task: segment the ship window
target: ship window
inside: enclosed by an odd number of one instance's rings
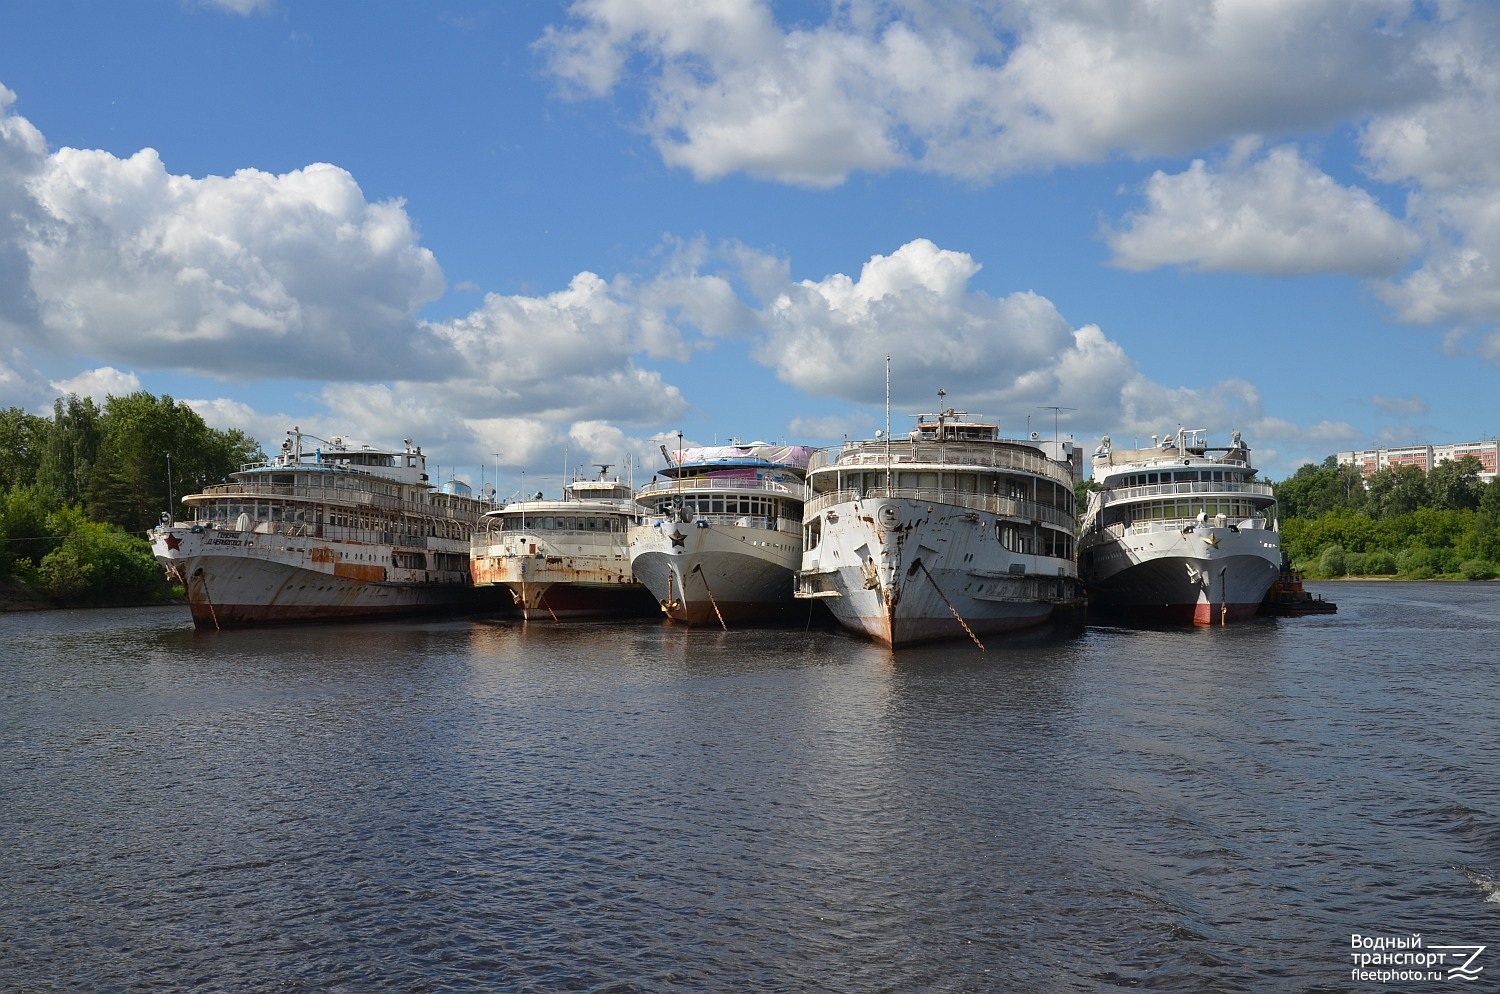
[[[724,513],[724,497],[721,495],[717,495],[712,498],[712,510],[716,513]]]

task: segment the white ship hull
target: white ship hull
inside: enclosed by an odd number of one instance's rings
[[[996,518],[970,508],[917,499],[882,498],[834,504],[824,509],[819,545],[807,552],[798,580],[798,596],[821,599],[840,625],[891,647],[1017,631],[1046,623],[1060,613],[1071,619],[1079,598],[1072,563],[1061,558],[1010,551],[996,536]]]
[[[801,540],[798,532],[715,521],[680,522],[668,519],[634,527],[630,531],[631,569],[634,577],[647,588],[670,620],[692,626],[788,621],[800,614],[793,596],[793,578],[801,556]]]
[[[1163,623],[1223,624],[1255,616],[1279,571],[1281,553],[1278,533],[1261,527],[1230,527],[1201,522],[1188,528],[1124,529],[1123,534],[1085,537],[1081,547],[1091,613]]]
[[[494,593],[474,588],[465,573],[395,567],[390,546],[349,542],[334,542],[307,536],[205,529],[179,525],[162,525],[149,533],[154,554],[171,578],[183,583],[194,623],[199,628],[221,628],[271,623],[468,612],[480,610]],[[464,544],[448,541],[457,550]]]

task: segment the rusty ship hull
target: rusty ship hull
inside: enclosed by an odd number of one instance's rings
[[[632,486],[617,479],[607,479],[608,464],[602,464],[598,479],[576,480],[564,488],[561,498],[518,501],[487,513],[470,541],[470,572],[476,587],[503,588],[524,620],[564,620],[648,616],[656,607],[648,591],[633,577],[626,534],[643,509],[634,502]]]
[[[476,586],[503,586],[524,620],[568,620],[647,616],[656,610],[656,604],[648,590],[633,578],[628,560],[612,557],[603,563],[596,557],[552,556],[487,556],[480,554],[473,559],[471,570]]]
[[[1258,528],[1232,533],[1200,528],[1191,533],[1165,532],[1154,535],[1130,536],[1085,551],[1085,560],[1090,563],[1089,612],[1096,617],[1164,624],[1220,625],[1254,618],[1277,575],[1279,548],[1267,539],[1275,534]],[[1214,548],[1205,545],[1206,538],[1215,538]]]
[[[395,569],[381,564],[391,558],[391,548],[369,545],[339,547],[315,540],[212,530],[193,531],[191,525],[155,529],[152,538],[155,554],[171,578],[183,584],[194,626],[209,629],[300,622],[384,618],[476,612],[486,608],[486,592],[476,588],[462,574],[444,577],[429,570]]]
[[[675,458],[663,449],[668,466],[659,472],[666,478],[643,487],[636,496],[646,514],[628,533],[632,573],[649,589],[667,620],[685,625],[727,627],[738,624],[785,624],[808,616],[795,602],[793,586],[802,551],[802,514],[806,496],[805,469],[811,450],[801,446],[735,442],[729,445],[680,449]]]

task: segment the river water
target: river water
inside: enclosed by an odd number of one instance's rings
[[[1500,584],[1348,583],[1311,586],[1340,603],[1337,616],[1262,620],[1222,629],[1116,629],[891,651],[830,631],[695,631],[649,623],[556,625],[458,620],[196,633],[182,608],[0,615],[0,990],[49,991],[1240,991],[1497,989],[1500,968],[1500,737],[1497,733]],[[1482,944],[1480,981],[1357,977],[1355,955],[1416,936],[1432,947]]]

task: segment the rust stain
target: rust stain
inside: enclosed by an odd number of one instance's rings
[[[386,577],[386,572],[383,566],[371,564],[347,563],[335,563],[333,572],[335,576],[365,581],[377,582],[384,581]]]
[[[311,561],[317,563],[332,563],[337,561],[337,555],[331,548],[325,547],[314,547],[309,550],[309,556]]]

